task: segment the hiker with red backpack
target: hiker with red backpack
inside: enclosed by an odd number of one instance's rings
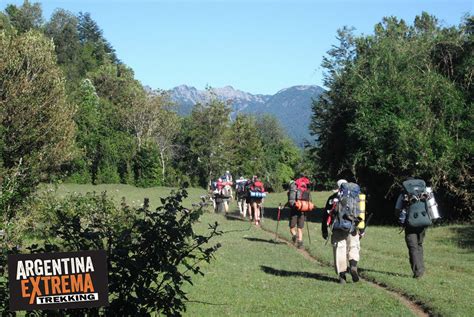
[[[338,188],[333,195],[328,198],[322,221],[322,235],[325,240],[328,240],[328,227],[332,228],[331,242],[333,246],[334,260],[335,270],[339,277],[339,283],[345,284],[348,270],[352,277],[353,282],[358,282],[359,278],[357,266],[360,258],[360,238],[364,236],[365,232],[365,224],[363,220],[365,217],[365,195],[361,194],[359,185],[354,183],[350,183],[343,179],[337,181]]]
[[[305,220],[305,213],[309,211],[313,210],[314,206],[311,202],[310,187],[310,180],[302,173],[299,178],[290,182],[288,194],[288,204],[291,208],[289,225],[293,243],[299,248],[303,248],[303,232]]]
[[[250,215],[253,211],[253,220],[256,226],[260,226],[261,216],[261,206],[263,199],[266,195],[263,184],[255,174],[248,186],[248,196],[250,204]]]

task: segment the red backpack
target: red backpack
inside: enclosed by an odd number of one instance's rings
[[[301,177],[296,180],[295,179],[296,191],[296,200],[307,201],[311,201],[310,192],[308,186],[310,183],[309,179],[305,177]]]
[[[253,182],[250,187],[250,191],[255,192],[262,192],[263,194],[264,190],[263,184],[262,182],[257,180],[258,181]]]

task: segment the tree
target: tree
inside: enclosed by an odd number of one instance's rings
[[[474,58],[460,53],[469,48],[469,38],[464,28],[440,28],[435,18],[425,13],[416,18],[414,26],[409,26],[402,20],[390,17],[375,26],[374,35],[355,37],[350,33],[340,32],[340,47],[329,51],[323,65],[328,69],[326,84],[330,89],[314,106],[312,129],[319,141],[315,151],[318,163],[333,178],[349,175],[366,187],[371,196],[371,207],[378,211],[377,218],[389,220],[380,210],[391,210],[394,206],[388,199],[393,198],[398,190],[397,185],[408,176],[424,177],[437,190],[447,218],[469,216],[468,207],[471,196],[468,185],[472,180],[472,165],[467,158],[473,154],[472,137],[472,113],[469,109],[472,102],[466,89],[466,77],[457,75],[455,70],[467,70],[461,66]]]
[[[77,105],[77,111],[74,117],[74,120],[77,126],[76,139],[76,145],[80,153],[67,167],[70,174],[69,181],[81,183],[92,183],[96,180],[98,171],[98,153],[100,141],[99,128],[99,106],[100,100],[96,93],[95,88],[89,78],[82,81],[74,99]]]
[[[69,81],[78,81],[80,74],[80,60],[81,44],[79,40],[78,25],[78,18],[71,13],[62,9],[56,9],[50,19],[50,20],[45,27],[45,34],[54,41],[58,64],[62,66],[65,70],[65,73]]]
[[[157,116],[158,120],[156,127],[153,134],[153,140],[157,147],[159,152],[159,157],[161,165],[161,169],[163,182],[165,182],[166,176],[166,162],[173,156],[176,147],[175,143],[177,135],[180,131],[180,119],[174,108],[174,105],[171,103],[167,94],[162,93],[153,98],[151,102],[158,104],[159,111]]]
[[[212,178],[219,176],[218,174],[223,171],[228,164],[229,159],[226,152],[225,139],[226,134],[229,127],[230,117],[230,108],[223,102],[214,97],[206,104],[196,104],[191,114],[191,119],[189,133],[191,154],[195,156],[197,165],[195,167],[200,179],[201,186],[206,186]]]
[[[31,4],[28,0],[25,0],[22,6],[18,7],[14,5],[8,5],[5,10],[9,18],[11,23],[19,33],[24,33],[32,29],[38,29],[43,25],[42,11],[40,3],[35,3]]]
[[[302,159],[300,151],[285,133],[277,119],[274,116],[266,115],[259,118],[257,122],[257,128],[260,139],[263,145],[263,168],[262,175],[270,189],[277,191],[282,190],[282,186],[290,181],[295,175],[296,169]]]
[[[119,64],[119,61],[112,46],[103,36],[103,32],[95,21],[91,17],[90,13],[86,12],[87,13],[80,12],[78,17],[79,21],[78,27],[79,37],[82,44],[86,47],[93,49],[93,54],[96,60],[100,61],[99,65],[108,60],[115,64]]]
[[[243,175],[249,177],[263,170],[264,162],[264,151],[259,132],[258,133],[256,119],[250,115],[238,114],[231,126],[229,133],[229,145],[228,149],[229,157],[229,162],[231,165],[231,169],[238,175]]]
[[[75,108],[66,102],[64,82],[61,72],[56,63],[53,44],[39,33],[31,31],[15,37],[11,37],[0,33],[0,106],[0,137],[2,146],[1,157],[4,172],[7,176],[21,166],[23,177],[18,185],[21,193],[16,201],[10,203],[18,204],[35,189],[40,180],[45,178],[63,163],[68,161],[75,155],[73,150],[75,127],[73,119]]]

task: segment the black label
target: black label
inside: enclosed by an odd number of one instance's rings
[[[89,251],[33,254],[18,254],[8,255],[8,265],[10,296],[10,310],[37,310],[98,307],[108,305],[108,287],[106,254],[104,250]]]

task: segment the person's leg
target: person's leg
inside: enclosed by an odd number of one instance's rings
[[[424,260],[423,243],[426,231],[426,229],[425,229],[420,233],[418,235],[418,248],[417,252],[418,254],[418,258],[417,269],[418,269],[416,274],[418,278],[422,276],[423,276],[425,269],[424,264]]]
[[[347,242],[346,244],[347,233],[340,230],[334,230],[331,237],[331,242],[333,246],[334,264],[335,270],[339,277],[339,281],[342,285],[346,282],[346,277],[345,275],[347,271]]]
[[[260,217],[260,213],[258,205],[256,201],[252,201],[251,205],[254,212],[254,223],[257,225],[259,225]]]
[[[358,261],[359,263],[360,249],[360,243],[359,236],[356,230],[355,235],[349,234],[348,239],[347,237],[348,251],[348,255],[351,275],[354,282],[358,282],[359,281],[359,277],[357,267]]]
[[[297,223],[297,217],[296,213],[292,210],[290,212],[290,218],[289,223],[290,231],[292,238],[292,242],[295,243],[296,243],[297,239],[297,227],[296,229]]]
[[[304,223],[305,217],[303,213],[302,212],[298,212],[297,217],[297,244],[298,248],[302,248],[303,244],[303,237]]]
[[[423,254],[422,249],[420,250],[420,243],[419,239],[421,234],[416,232],[407,232],[405,229],[405,238],[409,253],[410,266],[414,275],[412,276],[415,278],[420,277],[423,273]]]

